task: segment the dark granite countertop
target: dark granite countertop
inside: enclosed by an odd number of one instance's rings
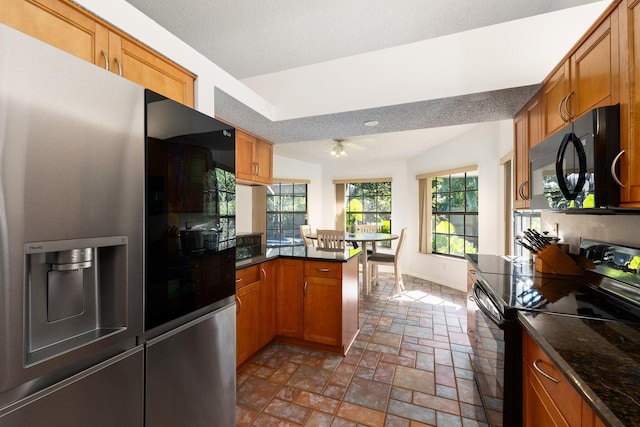
[[[567,378],[588,402],[605,424],[613,427],[624,426],[640,426],[640,325],[616,321],[581,318],[551,314],[520,311],[518,315],[519,321],[530,335],[547,354],[560,368]]]
[[[263,247],[262,254],[257,256],[242,260],[236,261],[236,269],[244,268],[280,257],[301,259],[308,260],[325,261],[346,262],[363,252],[359,249],[347,248],[343,251],[332,251],[322,250],[315,247],[301,246],[282,246],[280,247]]]

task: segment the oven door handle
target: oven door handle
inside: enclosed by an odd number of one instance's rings
[[[559,187],[565,199],[570,201],[575,200],[582,190],[586,181],[587,165],[586,154],[583,146],[578,137],[572,132],[568,132],[563,138],[556,157],[556,175]],[[579,164],[579,171],[578,180],[573,191],[571,193],[568,189],[564,175],[563,165],[566,152],[569,143],[572,143],[577,153]]]
[[[497,326],[501,329],[504,329],[504,318],[500,311],[496,306],[491,300],[486,292],[476,280],[472,287],[472,297],[474,301],[481,311]],[[495,311],[490,310],[483,301],[488,301],[493,307]],[[485,294],[486,298],[480,298],[479,293]]]

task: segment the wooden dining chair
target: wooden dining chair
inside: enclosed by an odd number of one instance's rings
[[[356,224],[354,228],[354,231],[360,233],[377,233],[377,225],[375,224]],[[366,248],[367,253],[370,254],[374,252],[375,252],[374,246],[376,242],[370,242],[370,246]]]
[[[330,250],[344,250],[345,246],[344,231],[338,230],[320,230],[320,229],[316,231],[317,237],[317,247],[321,249]]]
[[[314,241],[306,236],[311,233],[311,226],[309,225],[301,225],[300,228],[300,233],[306,247],[307,246],[314,246]]]
[[[400,268],[400,257],[405,239],[407,229],[405,226],[401,231],[397,247],[394,254],[378,253],[374,253],[368,256],[368,263],[371,276],[375,278],[375,283],[378,284],[378,276],[377,267],[380,265],[393,265],[396,286],[399,296],[405,288]]]

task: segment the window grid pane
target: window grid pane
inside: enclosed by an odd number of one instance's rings
[[[391,182],[375,182],[373,183],[350,183],[345,185],[346,197],[346,229],[350,231],[358,224],[376,224],[379,232],[391,233]],[[391,241],[381,242],[377,245],[384,247],[391,247]]]
[[[474,172],[432,177],[432,249],[433,253],[445,254],[457,257],[462,257],[466,254],[477,253],[478,243],[478,175]]]
[[[297,183],[275,183],[267,188],[267,198],[266,202],[267,216],[267,247],[280,246],[303,246],[304,243],[300,235],[300,225],[305,225],[307,221],[307,184]]]

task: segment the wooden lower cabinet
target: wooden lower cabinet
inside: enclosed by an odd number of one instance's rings
[[[276,261],[272,260],[236,271],[236,352],[237,366],[241,365],[259,350],[268,344],[276,335],[276,314],[275,310],[276,296],[276,267]]]
[[[272,260],[259,265],[261,286],[260,293],[260,307],[259,342],[261,348],[267,345],[276,335],[276,260]]]
[[[259,322],[260,296],[259,298],[260,282],[254,282],[250,284],[237,289],[236,294],[236,362],[239,366],[260,349],[258,328]]]
[[[276,312],[277,334],[280,336],[303,339],[304,335],[303,326],[303,297],[304,275],[304,261],[295,259],[278,259],[276,293]]]
[[[572,385],[568,381],[557,366],[535,342],[528,333],[523,332],[523,427],[597,427],[605,425]]]
[[[331,262],[281,258],[237,270],[236,275],[236,298],[237,312],[236,325],[237,367],[241,365],[275,338],[279,341],[345,354],[359,331],[359,317],[358,256],[346,262]]]

